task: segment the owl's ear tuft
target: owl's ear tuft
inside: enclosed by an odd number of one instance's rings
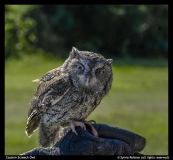
[[[70,52],[74,52],[78,50],[74,47],[72,47],[72,51]]]
[[[110,65],[112,65],[113,61],[113,59],[107,59],[107,63]]]
[[[79,51],[74,47],[72,47],[72,51],[70,53],[70,57],[71,59],[76,58],[78,59],[79,57]]]

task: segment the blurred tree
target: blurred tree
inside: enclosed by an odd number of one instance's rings
[[[35,6],[29,5],[5,5],[5,56],[6,58],[12,56],[19,57],[22,53],[35,51],[32,45],[30,45],[30,42],[35,43],[37,42],[37,38],[34,33],[33,31],[35,26],[36,26],[36,21],[30,17],[25,17],[24,15],[31,11],[31,10],[35,8]]]
[[[13,55],[19,55],[24,52],[30,53],[35,52],[38,48],[42,48],[46,53],[57,56],[67,57],[73,45],[80,50],[88,50],[104,54],[108,57],[137,57],[150,58],[163,57],[167,58],[168,54],[168,5],[5,5],[5,51],[6,57]]]

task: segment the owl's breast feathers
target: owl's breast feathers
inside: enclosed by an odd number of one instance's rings
[[[102,93],[98,94],[93,93],[88,90],[87,89],[74,86],[70,78],[63,75],[59,75],[59,73],[57,69],[53,69],[55,70],[50,71],[43,76],[39,81],[40,83],[30,103],[30,108],[28,112],[28,117],[26,129],[26,135],[31,136],[33,132],[37,130],[40,124],[40,120],[41,120],[45,123],[50,122],[63,124],[68,123],[72,120],[79,120],[87,118],[92,111],[98,106],[100,102],[103,97]],[[58,74],[59,76],[56,75]]]

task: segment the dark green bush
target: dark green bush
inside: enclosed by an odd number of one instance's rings
[[[41,48],[46,53],[56,56],[67,57],[73,45],[80,50],[87,50],[97,52],[105,55],[108,57],[126,57],[158,58],[162,57],[167,58],[168,54],[168,5],[5,5],[5,57],[14,56],[20,56],[20,54],[25,53],[31,54],[37,52],[37,49]]]

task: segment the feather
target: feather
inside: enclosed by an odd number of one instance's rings
[[[32,82],[36,82],[40,83],[40,79],[34,79],[36,80],[32,80]]]
[[[27,126],[26,127],[25,132],[28,137],[31,137],[34,131],[35,132],[37,130],[40,123],[40,116],[36,116],[32,117],[32,119],[29,119],[31,120],[27,122]]]
[[[61,96],[54,100],[51,104],[52,106],[59,102],[64,96],[69,90],[71,88],[67,89],[67,90],[63,95],[63,96]]]
[[[30,137],[38,128],[39,127],[41,118],[48,108],[57,103],[63,98],[65,94],[67,94],[70,88],[69,87],[69,83],[66,82],[65,79],[61,79],[61,77],[60,77],[55,80],[53,79],[49,81],[42,82],[39,86],[30,103],[30,108],[28,112],[27,126],[26,127],[25,132],[28,137]],[[62,84],[64,85],[61,85]]]

